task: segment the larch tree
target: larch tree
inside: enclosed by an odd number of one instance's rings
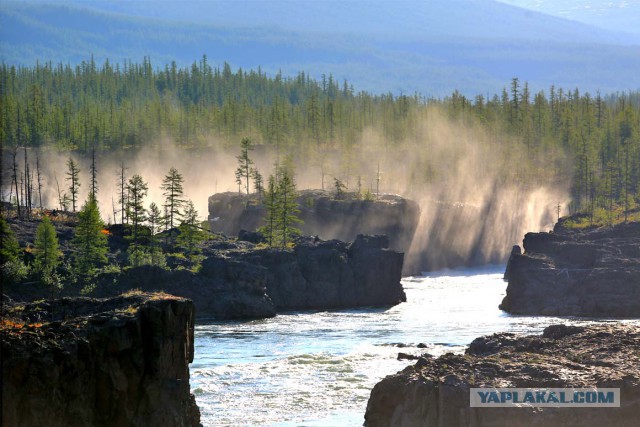
[[[127,201],[128,197],[127,190],[127,185],[126,168],[124,163],[121,163],[120,167],[118,171],[118,200],[120,208],[121,220],[121,225],[128,221],[127,214]],[[115,217],[114,220],[115,223]]]
[[[168,173],[164,178],[161,187],[165,201],[164,206],[166,227],[170,229],[174,227],[180,219],[182,214],[181,210],[185,203],[183,186],[184,182],[184,178],[175,167],[171,167]]]
[[[276,227],[280,233],[282,248],[285,249],[290,241],[296,236],[300,234],[300,230],[295,226],[302,222],[298,216],[300,210],[296,200],[297,194],[295,181],[290,171],[286,168],[282,171],[277,193],[278,207],[276,222]]]
[[[239,156],[237,156],[238,163],[239,165],[236,171],[236,178],[240,180],[243,178],[245,179],[245,188],[248,195],[250,192],[250,182],[252,166],[254,163],[250,157],[249,152],[254,150],[252,142],[249,138],[243,138],[241,141],[241,152]]]
[[[45,279],[51,276],[59,264],[61,254],[59,248],[59,244],[55,228],[48,216],[44,216],[36,230],[35,245],[35,260],[34,264],[36,269],[41,275]]]
[[[79,177],[80,169],[76,162],[70,157],[67,162],[67,168],[66,179],[69,183],[69,191],[71,199],[73,212],[75,213],[78,199],[79,186],[80,188]]]
[[[20,250],[19,244],[14,234],[6,220],[2,217],[0,217],[0,266],[8,262],[18,261]]]
[[[127,203],[127,215],[131,222],[133,230],[132,233],[132,238],[135,245],[139,244],[139,234],[141,225],[145,222],[147,218],[145,209],[143,205],[144,197],[146,197],[148,190],[148,185],[145,183],[140,175],[136,174],[128,181],[127,190],[129,195]]]
[[[91,166],[90,170],[91,174],[90,189],[90,194],[93,199],[97,200],[98,183],[97,182],[97,170],[96,157],[95,144],[93,144],[92,149]]]
[[[257,168],[252,168],[251,173],[252,178],[254,183],[254,187],[257,194],[258,192],[259,199],[262,200],[262,198],[264,191],[264,184],[262,175],[260,173]]]
[[[186,202],[184,216],[182,222],[179,227],[180,233],[178,237],[178,242],[179,244],[185,252],[189,261],[193,264],[194,257],[198,252],[197,244],[205,239],[204,233],[200,228],[198,222],[198,213],[194,206],[193,202],[190,200]]]
[[[78,223],[75,229],[72,243],[75,249],[74,260],[77,271],[82,274],[87,274],[91,272],[101,265],[107,262],[107,237],[103,230],[105,225],[100,216],[99,208],[95,199],[90,196],[78,214]]]
[[[269,175],[268,182],[265,192],[263,202],[266,212],[266,224],[258,230],[267,238],[267,242],[270,247],[274,246],[276,230],[276,219],[278,216],[277,195],[277,189],[274,175]]]

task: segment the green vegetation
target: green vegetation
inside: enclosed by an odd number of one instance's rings
[[[259,70],[232,70],[228,63],[220,68],[212,68],[205,57],[188,68],[178,68],[175,63],[155,70],[150,62],[98,65],[92,60],[74,68],[67,65],[40,64],[33,67],[1,66],[2,115],[0,134],[7,148],[52,146],[62,149],[82,150],[88,156],[92,151],[139,147],[167,137],[183,147],[206,146],[214,135],[228,146],[239,140],[244,140],[236,176],[239,191],[249,191],[250,178],[258,190],[263,186],[251,166],[250,147],[263,146],[307,162],[302,167],[318,166],[325,185],[327,151],[338,150],[343,154],[342,172],[335,176],[349,188],[349,180],[361,174],[354,170],[355,150],[367,129],[374,129],[384,142],[384,153],[378,159],[416,135],[424,118],[436,109],[461,126],[475,126],[496,137],[496,144],[510,154],[511,179],[526,184],[544,180],[549,183],[572,182],[570,212],[588,212],[593,223],[599,208],[614,213],[614,206],[621,206],[628,212],[640,203],[640,93],[636,91],[605,96],[551,87],[548,92],[531,92],[527,83],[514,78],[501,93],[488,98],[482,95],[470,99],[457,92],[442,99],[426,99],[416,94],[412,96],[355,92],[348,82],[339,83],[330,75],[317,82],[304,73],[288,79],[280,74],[270,77]],[[14,173],[9,186],[15,200],[19,194],[27,194],[28,173],[24,180]],[[72,209],[76,202],[77,166],[69,165],[68,178]],[[165,191],[171,213],[169,223],[174,226],[181,196],[173,196],[170,189]],[[124,187],[126,182],[123,166],[120,198],[122,221],[128,221]],[[439,179],[428,167],[416,178],[416,186]],[[362,188],[373,187],[371,171]],[[61,206],[65,202],[65,196],[59,192]],[[178,203],[171,207],[172,196]]]
[[[268,185],[263,202],[267,212],[266,219],[266,225],[261,228],[260,232],[264,234],[270,247],[280,247],[283,249],[289,247],[293,238],[300,234],[300,230],[296,228],[296,224],[302,223],[297,215],[301,212],[296,200],[297,195],[296,186],[292,173],[289,168],[283,168],[280,172],[275,174],[280,178],[276,185],[276,179],[273,175],[269,177]]]
[[[143,205],[143,200],[148,191],[148,185],[145,183],[140,175],[136,174],[128,181],[127,190],[128,198],[126,206],[127,206],[127,216],[130,220],[132,224],[132,238],[134,246],[137,246],[140,242],[140,231],[142,224],[147,220],[146,211]]]
[[[49,217],[45,216],[37,227],[35,241],[35,259],[34,266],[44,280],[50,277],[54,273],[60,262],[60,258],[61,254],[55,228],[53,226]]]
[[[198,213],[196,210],[192,201],[188,201],[186,204],[186,208],[184,214],[184,218],[179,228],[180,234],[177,239],[179,244],[183,250],[192,267],[196,266],[197,270],[198,259],[197,255],[199,251],[197,244],[206,239],[206,234],[200,228],[198,221]]]
[[[4,218],[0,217],[0,265],[4,265],[5,263],[18,261],[20,253],[20,248],[17,240],[12,230]]]
[[[175,223],[181,218],[181,209],[185,203],[183,186],[184,182],[184,178],[178,171],[178,170],[172,167],[164,178],[161,187],[165,201],[164,207],[165,211],[165,229],[169,228],[169,229],[173,228]]]
[[[67,164],[68,170],[66,174],[66,180],[69,181],[69,191],[71,199],[72,207],[73,212],[75,212],[78,199],[78,193],[80,185],[79,180],[79,176],[80,170],[78,166],[75,161],[71,158],[69,158]]]
[[[74,258],[74,266],[77,272],[82,275],[86,275],[91,273],[98,267],[107,262],[107,237],[104,231],[105,225],[101,218],[97,203],[91,196],[86,202],[78,214],[78,220],[73,241],[75,251]]]
[[[250,139],[248,138],[243,138],[241,142],[241,154],[237,158],[239,166],[236,171],[236,177],[240,179],[245,178],[246,182],[245,187],[247,195],[250,193],[250,179],[253,175],[251,172],[255,170],[251,167],[254,163],[250,157],[248,153],[254,149]]]

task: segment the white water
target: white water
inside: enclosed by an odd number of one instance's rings
[[[397,372],[412,362],[395,360],[398,352],[439,355],[449,351],[460,352],[476,337],[496,332],[537,333],[551,323],[584,323],[577,319],[509,315],[497,309],[507,289],[502,279],[504,267],[493,266],[481,269],[441,272],[423,277],[411,277],[403,279],[407,302],[389,309],[348,310],[335,312],[295,313],[280,315],[272,319],[246,322],[220,322],[196,325],[195,340],[195,359],[191,367],[191,385],[202,414],[202,424],[209,426],[362,426],[367,401],[372,387],[385,376]],[[426,343],[427,349],[416,348],[418,343]],[[397,344],[408,345],[399,349]]]

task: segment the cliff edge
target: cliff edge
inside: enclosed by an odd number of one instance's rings
[[[575,230],[564,228],[561,221],[551,233],[527,233],[523,242],[524,254],[516,247],[510,256],[505,274],[508,283],[506,296],[499,307],[504,310],[516,314],[553,315],[566,315],[596,317],[640,317],[640,223],[631,223],[586,230]]]
[[[5,303],[2,322],[2,425],[7,426],[148,426],[155,425],[183,427],[199,426],[200,415],[189,385],[189,365],[194,355],[194,308],[191,301],[162,294],[133,293],[109,299],[69,298],[36,302],[20,306]]]

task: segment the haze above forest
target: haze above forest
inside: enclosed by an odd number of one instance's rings
[[[329,0],[309,2],[288,0],[192,1],[82,1],[52,2],[33,0],[19,3],[7,1],[0,4],[0,52],[5,63],[27,65],[48,61],[77,64],[93,55],[99,63],[107,58],[119,62],[128,59],[139,61],[147,55],[157,67],[176,60],[178,65],[187,65],[206,53],[211,64],[229,63],[234,67],[259,68],[274,76],[280,69],[285,76],[304,71],[316,78],[331,74],[339,81],[347,79],[357,88],[375,93],[419,93],[429,96],[444,96],[457,89],[468,96],[498,92],[511,77],[528,81],[533,90],[548,89],[551,84],[588,91],[616,92],[640,88],[640,35],[607,30],[493,1],[362,1]]]

